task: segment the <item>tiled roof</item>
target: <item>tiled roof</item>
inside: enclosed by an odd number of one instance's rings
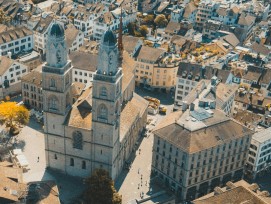
[[[24,26],[22,27],[18,27],[5,31],[1,32],[0,35],[0,44],[7,43],[24,37],[28,36],[33,35],[33,32],[25,27]]]
[[[65,30],[65,34],[67,46],[69,48],[71,48],[73,43],[76,39],[77,35],[79,34],[79,30],[77,29],[76,28],[73,24],[68,24]]]
[[[15,61],[9,58],[10,57],[3,56],[1,57],[0,66],[0,76],[2,76],[10,67],[14,62]]]
[[[185,8],[183,16],[184,18],[188,18],[191,14],[193,12],[198,8],[196,7],[195,6],[193,2],[190,2],[190,4],[189,2]]]
[[[42,87],[42,73],[38,71],[32,70],[34,71],[32,71],[26,75],[23,76],[21,80],[22,82],[29,83],[36,85],[38,87]]]
[[[33,29],[33,31],[43,34],[46,32],[53,19],[53,17],[49,15],[48,15],[44,18],[40,18],[39,22],[37,24]]]
[[[137,59],[142,60],[150,61],[151,62],[155,62],[166,52],[163,50],[158,48],[154,48],[146,46],[142,46],[137,57]]]

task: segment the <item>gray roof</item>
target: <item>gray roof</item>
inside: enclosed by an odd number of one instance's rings
[[[155,62],[166,52],[163,50],[158,48],[154,48],[146,46],[142,46],[137,57],[137,59],[141,60],[152,61],[150,62]]]

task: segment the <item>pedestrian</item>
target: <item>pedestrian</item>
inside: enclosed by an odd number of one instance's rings
[[[39,156],[37,159],[37,162],[39,162]]]

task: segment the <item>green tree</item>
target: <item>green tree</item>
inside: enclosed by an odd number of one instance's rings
[[[6,16],[6,15],[3,10],[3,9],[0,8],[0,22],[1,24],[5,24],[9,22],[10,21],[10,17]]]
[[[93,173],[90,178],[87,179],[87,182],[88,186],[84,194],[84,199],[87,204],[120,204],[122,203],[122,199],[120,195],[119,195],[114,187],[114,183],[112,179],[110,177],[107,171],[102,169],[98,169],[93,172]]]
[[[148,33],[148,27],[144,25],[140,26],[139,31],[140,33],[143,37],[147,37],[146,36]]]
[[[157,16],[154,21],[157,26],[160,27],[165,27],[166,26],[168,22],[165,16],[166,15],[161,14]]]

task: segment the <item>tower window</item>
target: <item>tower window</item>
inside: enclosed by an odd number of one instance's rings
[[[55,79],[51,78],[50,81],[50,87],[56,87],[56,84]]]
[[[57,159],[57,155],[55,153],[54,158],[56,161]]]
[[[97,116],[101,119],[107,120],[108,112],[108,111],[105,105],[103,104],[102,103],[99,107],[98,111],[98,115],[100,116]]]
[[[84,161],[82,161],[82,169],[86,169],[86,162]]]
[[[107,89],[104,87],[102,87],[100,91],[100,97],[107,97]]]
[[[70,158],[70,166],[74,166],[74,159],[72,158]]]
[[[81,149],[82,151],[83,143],[83,137],[81,132],[77,131],[76,130],[73,134],[73,148],[77,149]]]
[[[56,110],[58,109],[58,103],[57,105],[58,102],[56,97],[54,96],[53,96],[49,98],[49,109]]]

